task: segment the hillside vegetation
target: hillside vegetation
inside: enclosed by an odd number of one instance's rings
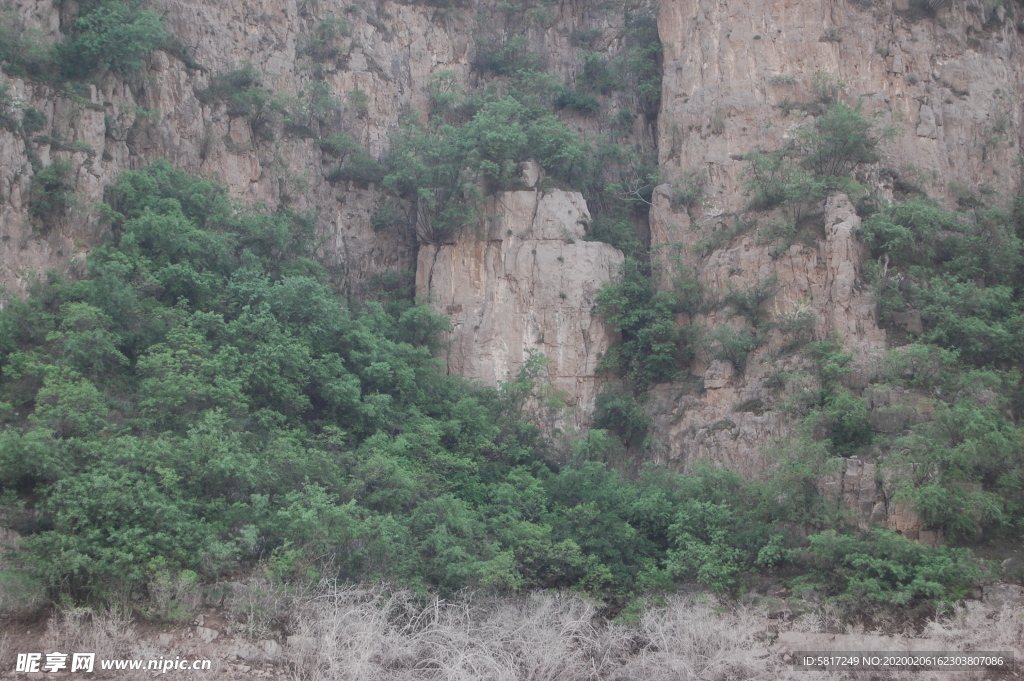
[[[131,600],[173,583],[187,589],[259,567],[277,580],[384,580],[450,592],[469,586],[505,591],[566,586],[621,599],[691,580],[724,592],[743,590],[750,574],[775,569],[804,574],[802,585],[846,599],[851,606],[952,602],[966,593],[982,568],[962,549],[928,549],[882,531],[860,537],[816,494],[810,472],[796,462],[767,483],[746,482],[732,473],[707,469],[686,477],[653,467],[631,480],[600,462],[617,446],[615,437],[602,429],[564,445],[543,440],[523,409],[536,387],[536,362],[497,391],[445,375],[432,355],[447,323],[423,307],[396,300],[349,304],[333,291],[329,274],[309,258],[310,221],[303,215],[254,213],[234,207],[222,188],[157,162],[145,170],[125,172],[105,194],[114,240],[90,253],[87,276],[76,282],[49,277],[25,301],[11,300],[0,316],[2,419],[0,467],[4,524],[23,534],[20,552],[7,554],[2,580],[17,594],[98,603]]]

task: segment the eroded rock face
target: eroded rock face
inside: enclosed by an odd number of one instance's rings
[[[748,211],[741,155],[757,148],[776,151],[794,143],[802,128],[813,125],[813,107],[792,107],[791,103],[841,101],[860,108],[867,117],[900,133],[880,145],[880,162],[857,169],[856,178],[884,198],[891,198],[895,180],[919,183],[933,196],[952,198],[950,184],[1010,189],[1014,178],[1007,171],[1020,148],[1022,64],[1018,31],[990,2],[953,3],[933,17],[915,16],[907,3],[773,0],[666,0],[660,3],[659,30],[664,46],[662,108],[659,120],[659,152],[663,176],[679,184],[691,173],[707,178],[705,201],[686,207],[672,204],[672,184],[656,189],[651,212],[651,243],[658,255],[659,286],[669,289],[681,263],[686,274],[696,277],[712,298],[765,285],[774,290],[753,320],[740,316],[735,306],[721,305],[714,312],[680,320],[712,330],[723,325],[756,330],[764,343],[739,366],[723,367],[723,361],[702,348],[691,370],[702,386],[656,386],[649,405],[657,457],[685,467],[697,460],[716,460],[754,476],[768,465],[766,450],[774,438],[790,434],[793,417],[780,411],[793,392],[777,388],[780,372],[807,371],[806,362],[786,348],[796,336],[781,333],[777,327],[802,318],[809,325],[802,340],[822,340],[834,333],[854,356],[850,381],[855,392],[865,388],[887,340],[877,323],[874,297],[860,274],[864,254],[855,235],[861,222],[849,197],[838,193],[828,198],[788,245],[770,236],[772,222],[782,223],[788,216]],[[913,405],[877,397],[868,420],[889,432],[907,427]],[[915,522],[889,510],[886,523],[912,531]],[[856,504],[866,518],[880,515],[873,499]],[[900,321],[907,329],[920,328],[920,316]]]
[[[590,421],[599,381],[595,377],[597,363],[616,339],[611,329],[593,312],[599,288],[620,276],[623,254],[608,244],[582,241],[590,214],[581,194],[556,189],[547,193],[539,190],[508,192],[499,196],[487,212],[496,216],[485,228],[464,231],[453,244],[421,244],[417,272],[417,292],[450,318],[453,326],[446,358],[449,371],[493,385],[514,377],[531,352],[539,352],[548,358],[547,372],[553,387],[564,392],[577,427]]]
[[[847,195],[835,194],[824,204],[824,238],[813,245],[797,242],[781,253],[774,253],[752,233],[744,234],[704,256],[693,249],[711,230],[729,227],[713,225],[703,230],[690,227],[668,227],[665,220],[652,222],[652,239],[676,240],[683,261],[712,296],[763,285],[774,291],[755,320],[739,317],[735,308],[728,306],[687,321],[710,328],[726,324],[745,328],[803,318],[808,321],[807,338],[824,338],[836,331],[858,355],[854,379],[863,377],[872,357],[884,348],[885,334],[877,325],[874,300],[859,276],[862,253],[854,234],[860,222]],[[801,368],[801,358],[786,350],[793,335],[761,328],[764,345],[750,354],[741,368],[733,365],[731,361],[711,358],[706,349],[695,359],[691,373],[702,378],[702,391],[683,391],[677,386],[656,386],[649,410],[655,424],[655,448],[658,458],[685,466],[696,460],[713,460],[755,477],[768,466],[763,449],[774,439],[791,434],[792,418],[779,411],[784,396],[771,386],[771,377]],[[673,214],[665,189],[656,194],[655,210],[660,217]]]
[[[758,147],[777,150],[793,137],[794,129],[811,121],[798,110],[782,106],[787,102],[814,102],[830,96],[858,105],[881,123],[893,123],[902,134],[885,144],[882,163],[865,178],[884,191],[888,181],[876,172],[884,166],[924,184],[931,195],[945,195],[952,180],[975,186],[985,180],[1002,189],[1014,181],[1007,171],[1019,150],[1022,67],[1019,57],[1021,41],[1015,26],[989,2],[955,2],[932,17],[917,15],[893,2],[706,0],[666,0],[660,3],[659,28],[665,51],[659,152],[664,169],[705,170],[710,175],[711,201],[718,210],[735,211],[744,206],[739,183],[744,163],[733,157]]]
[[[221,181],[242,202],[317,213],[321,260],[344,275],[349,293],[359,295],[378,274],[415,269],[417,245],[411,228],[374,229],[370,218],[381,195],[377,188],[327,180],[340,161],[323,151],[309,132],[287,132],[277,125],[270,138],[255,133],[245,117],[232,114],[224,101],[204,101],[198,95],[215,76],[251,64],[260,74],[260,83],[278,96],[299,101],[315,84],[334,100],[324,117],[329,126],[299,116],[315,136],[344,131],[375,159],[386,152],[403,116],[413,114],[425,119],[430,107],[432,77],[445,71],[463,90],[475,86],[472,62],[479,41],[497,38],[505,30],[506,14],[485,1],[456,12],[425,4],[386,1],[373,3],[267,0],[230,1],[162,0],[156,3],[168,29],[183,47],[182,54],[154,51],[142,73],[126,80],[107,73],[75,95],[0,73],[0,85],[9,85],[17,107],[32,106],[46,115],[46,126],[25,138],[0,127],[0,287],[22,296],[31,278],[49,269],[63,270],[105,236],[93,205],[122,170],[141,167],[158,158],[168,158],[174,166]],[[627,17],[619,8],[582,6],[567,0],[540,11],[525,30],[530,51],[544,58],[549,71],[564,79],[577,70],[579,46],[570,37],[581,29],[592,33],[590,48],[613,56],[620,50]],[[33,171],[29,146],[44,167],[57,157],[71,159],[78,201],[68,214],[44,228],[28,214],[28,194]],[[26,26],[55,41],[61,39],[61,3],[53,0],[28,0],[10,8]],[[337,58],[313,58],[302,49],[321,21],[343,20],[348,30],[336,40]],[[599,122],[577,117],[574,127],[596,131]],[[61,139],[63,150],[36,138]],[[65,24],[75,4],[64,3]],[[357,105],[352,92],[365,94],[365,101]],[[87,150],[70,152],[71,144]]]

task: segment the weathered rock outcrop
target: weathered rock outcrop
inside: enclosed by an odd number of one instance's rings
[[[881,161],[859,171],[858,178],[883,197],[891,197],[894,182],[919,183],[935,196],[955,198],[956,183],[1005,190],[1013,187],[1012,161],[1021,148],[1021,40],[1010,16],[991,2],[956,2],[931,17],[904,2],[789,1],[666,0],[660,4],[659,29],[665,48],[659,151],[663,175],[676,182],[692,172],[707,177],[706,199],[701,205],[673,206],[670,184],[656,190],[651,215],[651,243],[660,255],[661,286],[668,286],[678,273],[672,256],[714,296],[772,281],[776,292],[762,311],[777,322],[803,315],[813,318],[813,339],[823,339],[834,331],[854,354],[853,389],[865,388],[871,368],[887,339],[876,320],[875,302],[860,273],[863,256],[855,236],[860,220],[847,196],[835,194],[823,206],[823,232],[804,236],[783,249],[766,231],[779,216],[749,212],[742,184],[745,163],[739,156],[757,148],[774,151],[792,143],[802,127],[813,125],[812,107],[793,107],[799,102],[845,101],[901,134],[881,144]],[[798,367],[799,360],[781,351],[782,335],[776,329],[764,334],[766,343],[748,357],[742,368],[706,355],[694,362],[693,373],[704,381],[701,389],[656,386],[649,405],[658,457],[686,464],[699,458],[720,461],[752,474],[765,465],[765,444],[789,431],[791,419],[778,412],[784,396],[770,389],[771,377]],[[736,309],[726,306],[713,313],[686,320],[709,327],[758,323],[735,318]],[[892,416],[904,406],[872,403],[872,422],[902,430],[908,419]]]
[[[619,276],[624,255],[606,243],[582,241],[590,215],[582,195],[557,189],[547,192],[538,189],[503,193],[487,212],[495,216],[479,233],[466,229],[454,243],[421,245],[417,270],[417,292],[450,318],[453,326],[447,357],[448,371],[493,384],[513,378],[532,351],[547,356],[547,375],[554,389],[563,391],[573,412],[576,427],[589,422],[599,383],[595,375],[598,362],[614,341],[614,334],[593,311],[599,289]]]
[[[776,321],[807,316],[818,339],[834,331],[864,354],[884,346],[885,334],[876,324],[874,301],[859,279],[860,248],[852,233],[861,224],[846,195],[836,194],[825,203],[825,238],[813,246],[799,242],[781,253],[772,253],[750,233],[703,257],[693,249],[708,232],[729,226],[713,224],[704,229],[669,227],[663,217],[672,212],[667,192],[661,189],[656,196],[652,236],[662,244],[671,240],[711,296],[773,282],[769,313]],[[800,359],[781,352],[790,338],[775,329],[766,334],[764,345],[750,354],[743,367],[734,367],[731,361],[698,354],[692,372],[703,379],[702,391],[697,393],[666,384],[655,388],[649,410],[655,423],[658,458],[683,464],[696,460],[713,460],[751,475],[766,467],[763,451],[770,440],[790,434],[791,418],[779,412],[780,395],[770,387],[769,377],[797,368]],[[689,321],[710,327],[737,322],[734,308],[727,306]]]
[[[1012,183],[1011,164],[1020,148],[1020,86],[1024,72],[1019,56],[1021,41],[1014,23],[996,2],[955,1],[932,18],[910,8],[909,0],[868,2],[843,0],[742,2],[719,0],[667,0],[660,4],[659,29],[665,53],[659,152],[664,169],[703,169],[709,173],[712,204],[720,211],[738,211],[744,204],[739,187],[743,162],[733,157],[755,148],[778,149],[793,135],[794,128],[807,122],[798,110],[783,105],[838,95],[884,122],[895,124],[903,134],[885,144],[882,167],[909,176],[939,196],[945,194],[952,180],[974,185],[987,181],[1002,189]],[[887,178],[875,168],[870,180],[883,189]]]

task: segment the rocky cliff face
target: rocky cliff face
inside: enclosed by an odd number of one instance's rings
[[[373,157],[382,156],[403,115],[426,117],[433,76],[446,71],[458,87],[469,88],[478,77],[471,63],[481,41],[507,37],[517,30],[513,14],[484,4],[463,10],[383,1],[374,5],[277,0],[212,3],[171,0],[159,3],[168,29],[184,47],[179,55],[156,50],[143,73],[126,80],[107,74],[95,85],[64,89],[1,75],[18,105],[43,111],[46,124],[32,136],[0,129],[0,287],[23,295],[32,279],[47,269],[82,271],[87,251],[105,236],[95,205],[121,170],[139,167],[158,157],[224,183],[244,203],[317,213],[321,258],[341,274],[350,294],[359,295],[383,275],[417,269],[418,292],[452,317],[455,327],[448,368],[493,383],[514,373],[530,349],[550,355],[550,373],[585,422],[596,392],[595,365],[613,338],[591,311],[596,290],[614,275],[621,256],[604,244],[581,242],[588,209],[578,194],[530,191],[507,194],[491,206],[499,222],[487,234],[468,233],[455,245],[419,247],[414,230],[402,224],[374,230],[370,218],[381,194],[373,185],[329,180],[338,163],[312,138],[343,131]],[[566,78],[579,67],[573,32],[586,31],[591,48],[614,55],[621,47],[626,15],[622,7],[593,8],[565,2],[543,7],[523,28],[531,51],[542,56],[548,71]],[[219,99],[200,96],[218,75],[252,64],[260,74],[259,86],[299,108],[316,86],[324,89],[330,111],[304,113],[297,133],[279,120],[262,129]],[[29,197],[34,154],[40,169],[56,158],[70,159],[76,199],[69,212],[44,226],[30,215]],[[61,6],[48,0],[35,0],[18,6],[17,19],[53,40],[61,37]],[[333,43],[331,59],[311,59],[305,46],[324,20],[342,21],[349,29]],[[597,133],[594,122],[579,118],[577,129]]]
[[[497,217],[489,223],[486,235],[463,233],[454,244],[425,244],[420,248],[417,269],[417,294],[431,298],[435,306],[449,316],[453,325],[447,357],[448,370],[492,384],[511,379],[533,351],[548,358],[546,374],[553,387],[566,395],[576,428],[589,423],[599,385],[595,375],[598,362],[615,338],[593,310],[599,288],[618,277],[624,256],[606,243],[581,241],[591,215],[580,193],[557,190],[545,192],[538,190],[509,192],[500,195],[488,212]]]
[[[337,162],[313,137],[344,131],[373,156],[381,156],[404,115],[426,116],[432,77],[447,70],[460,88],[476,84],[473,60],[490,38],[523,33],[550,73],[572,80],[579,71],[577,35],[587,34],[590,48],[611,57],[620,54],[629,7],[567,1],[522,8],[535,14],[532,24],[517,27],[510,12],[484,3],[456,9],[393,2],[334,4],[313,0],[249,0],[218,3],[165,0],[166,24],[185,48],[178,54],[157,50],[141,75],[123,80],[110,74],[76,91],[0,75],[20,105],[43,112],[46,124],[32,135],[0,130],[0,286],[23,294],[32,276],[49,268],[82,270],[85,253],[105,235],[94,204],[119,172],[159,158],[225,182],[242,202],[317,213],[321,256],[358,296],[382,273],[415,270],[416,291],[453,320],[448,370],[490,382],[504,380],[534,349],[547,355],[552,383],[567,394],[577,426],[587,424],[599,386],[594,369],[615,337],[592,312],[596,291],[615,276],[623,256],[608,245],[582,241],[590,211],[578,194],[535,186],[498,196],[487,209],[491,219],[447,244],[418,244],[414,229],[402,223],[374,230],[370,216],[381,195],[376,186],[331,178]],[[853,235],[860,221],[848,196],[829,197],[817,231],[781,249],[762,230],[773,217],[745,212],[740,155],[754,148],[779,149],[814,119],[791,103],[836,96],[902,133],[882,146],[882,161],[864,169],[859,179],[886,197],[901,183],[922,183],[932,195],[954,197],[958,183],[1005,189],[1013,184],[1012,162],[1019,151],[1024,70],[1013,12],[993,1],[827,0],[660,0],[657,25],[664,47],[661,107],[655,140],[664,185],[653,193],[649,235],[663,285],[669,286],[679,262],[715,294],[771,282],[776,292],[764,313],[775,320],[811,317],[816,339],[835,331],[857,355],[854,381],[865,386],[873,355],[885,346],[871,295],[859,274],[863,256]],[[711,458],[752,474],[763,467],[764,444],[791,431],[769,379],[799,361],[781,352],[790,339],[776,330],[742,365],[699,355],[692,369],[701,384],[661,385],[651,392],[656,457],[679,463]],[[315,82],[324,85],[332,103],[326,112],[307,111],[289,131],[281,121],[262,131],[218,99],[198,96],[217,74],[253,63],[268,92],[306,102]],[[57,157],[71,160],[77,198],[68,214],[44,228],[28,214],[33,153],[43,167]],[[29,0],[14,9],[24,24],[56,39],[62,29],[60,5],[50,0]],[[305,51],[310,34],[331,16],[343,18],[350,29],[335,42],[331,59],[314,62]],[[695,172],[707,175],[707,201],[700,205],[674,206],[671,187]],[[708,328],[741,323],[728,307],[692,319]],[[573,123],[585,136],[609,132],[598,119],[579,117]],[[629,134],[641,139],[648,134],[638,116]]]
[[[812,314],[815,339],[837,332],[846,348],[855,352],[854,385],[864,387],[887,336],[877,325],[874,300],[859,274],[863,255],[853,234],[861,221],[846,195],[833,195],[824,207],[824,231],[782,249],[765,232],[777,216],[748,212],[742,184],[745,162],[737,157],[754,149],[780,150],[815,119],[792,104],[834,97],[859,107],[880,125],[889,125],[898,135],[881,145],[881,161],[862,170],[859,178],[885,198],[898,182],[923,184],[932,195],[954,199],[959,185],[1010,189],[1015,181],[1012,164],[1020,149],[1020,37],[1005,8],[981,2],[935,3],[828,1],[805,3],[784,0],[750,3],[711,0],[683,0],[660,3],[659,29],[665,48],[662,111],[658,122],[662,173],[676,180],[703,173],[707,178],[707,200],[702,206],[674,207],[668,184],[656,191],[651,214],[651,244],[660,248],[662,285],[678,275],[672,254],[712,292],[748,289],[769,280],[776,288],[768,313],[777,320]],[[768,377],[793,368],[793,360],[779,353],[786,339],[775,330],[741,367],[697,357],[693,372],[703,378],[703,392],[691,393],[674,386],[657,386],[651,408],[662,458],[672,460],[716,459],[752,473],[763,466],[762,452],[769,439],[789,433],[790,423],[777,410],[784,397],[766,387]],[[736,322],[729,306],[696,320],[710,327]]]

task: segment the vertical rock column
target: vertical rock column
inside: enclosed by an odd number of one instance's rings
[[[590,215],[581,194],[556,190],[545,192],[537,190],[506,192],[495,199],[487,214],[494,216],[476,230],[465,230],[454,243],[421,245],[417,269],[417,295],[428,299],[437,310],[450,318],[453,328],[446,357],[449,371],[493,385],[513,377],[534,350],[548,358],[547,372],[553,387],[565,395],[575,427],[585,426],[591,418],[598,385],[595,370],[602,356],[615,341],[614,332],[593,311],[600,288],[619,277],[624,254],[608,244],[582,241]]]

